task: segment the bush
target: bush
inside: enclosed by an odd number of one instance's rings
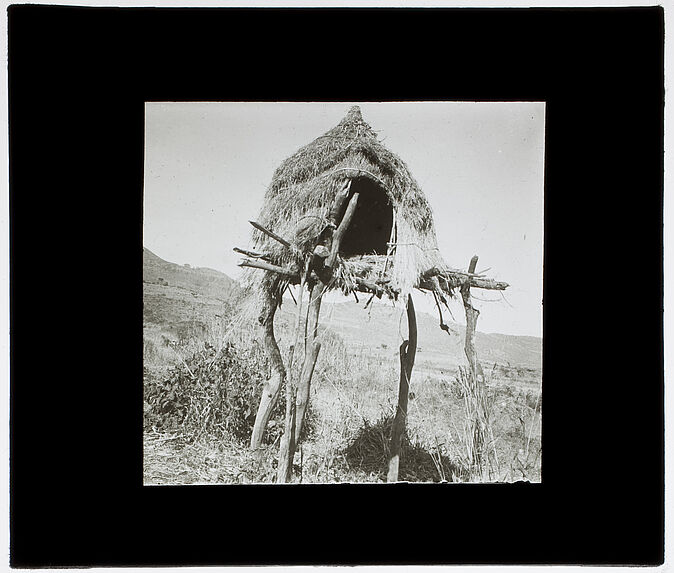
[[[205,432],[211,435],[228,435],[240,441],[248,439],[252,430],[266,370],[266,359],[249,351],[242,351],[229,344],[217,352],[213,346],[206,344],[202,349],[168,372],[164,378],[156,381],[146,380],[145,389],[145,400],[149,406],[146,412],[146,423],[164,431],[175,431],[180,428],[187,438],[195,439]]]
[[[205,347],[169,371],[163,379],[153,380],[149,377],[145,377],[145,425],[163,431],[182,431],[186,439],[195,440],[205,433],[217,437],[231,437],[241,443],[248,442],[251,436],[266,374],[268,370],[266,357],[257,349],[242,350],[229,343],[218,352],[208,343]],[[285,393],[282,387],[280,397],[272,412],[265,434],[265,442],[272,443],[283,434],[285,411]],[[315,429],[315,419],[310,408],[306,414],[302,433],[305,437]]]

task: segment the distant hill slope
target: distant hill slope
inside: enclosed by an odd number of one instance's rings
[[[187,266],[183,266],[163,260],[148,249],[143,247],[143,281],[146,283],[177,287],[185,289],[200,295],[226,301],[239,290],[238,283],[223,273],[212,269]]]
[[[366,311],[361,303],[345,302],[324,305],[321,315],[321,325],[338,334],[352,347],[383,354],[396,354],[407,328],[404,306],[379,302]],[[419,354],[416,361],[432,370],[450,365],[464,364],[464,344],[465,326],[445,319],[450,328],[451,336],[440,329],[438,318],[422,312],[417,312]],[[542,339],[537,337],[482,333],[478,331],[476,335],[476,345],[479,358],[482,362],[539,369],[542,364]],[[284,312],[294,313],[294,305],[283,305]]]
[[[196,321],[207,324],[213,316],[223,317],[230,313],[228,302],[241,291],[238,283],[223,273],[212,269],[183,266],[165,261],[144,247],[143,252],[144,309],[144,323],[175,330],[187,323]],[[349,347],[356,351],[383,356],[397,360],[399,346],[407,329],[404,306],[377,301],[365,311],[363,303],[348,302],[326,303],[322,305],[321,326],[340,336]],[[417,368],[429,372],[450,369],[465,363],[463,347],[465,327],[445,318],[452,335],[440,330],[437,317],[417,311],[418,343]],[[486,365],[493,363],[506,366],[540,369],[542,362],[542,339],[537,337],[482,333],[477,331],[476,342],[479,359]],[[296,307],[288,298],[277,314],[277,333],[295,323]]]

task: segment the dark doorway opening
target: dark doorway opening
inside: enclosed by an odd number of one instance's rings
[[[341,244],[340,251],[343,257],[368,254],[386,255],[393,224],[393,209],[386,192],[378,183],[366,178],[356,178],[352,180],[351,189],[352,193],[359,193],[358,204],[352,221]]]

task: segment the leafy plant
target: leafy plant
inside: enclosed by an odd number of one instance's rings
[[[252,432],[264,381],[268,369],[266,357],[256,349],[241,349],[230,343],[217,350],[207,342],[203,348],[171,369],[165,377],[155,380],[148,376],[145,379],[145,425],[161,431],[181,431],[187,439],[195,440],[205,434],[211,436],[231,437],[241,443],[247,442]],[[281,391],[281,395],[274,408],[265,435],[265,441],[269,443],[277,440],[283,432],[285,409],[285,393]],[[315,425],[311,409],[306,414],[303,435],[310,433]]]
[[[211,435],[225,434],[241,441],[247,440],[252,431],[266,368],[266,360],[258,354],[227,345],[218,351],[211,344],[205,344],[203,348],[172,369],[161,380],[145,380],[145,401],[149,406],[146,411],[146,424],[164,431],[174,431],[180,428],[186,436],[195,439],[205,432]],[[278,406],[275,411],[276,416],[283,415]]]

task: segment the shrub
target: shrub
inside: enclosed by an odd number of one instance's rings
[[[211,435],[227,434],[242,442],[250,436],[254,422],[266,365],[263,358],[248,351],[237,350],[233,345],[224,346],[219,352],[207,343],[203,348],[169,371],[165,378],[155,381],[145,381],[145,399],[149,406],[146,415],[146,422],[162,430],[174,431],[181,428],[186,437],[195,439],[205,432]]]
[[[257,350],[242,350],[229,343],[218,352],[210,343],[170,371],[160,380],[145,379],[145,425],[164,431],[182,431],[186,439],[195,440],[203,434],[218,437],[231,437],[243,444],[250,439],[268,367],[266,357]],[[275,442],[283,432],[285,411],[285,393],[283,388],[280,397],[272,412],[265,436],[265,442]],[[306,436],[313,431],[316,424],[310,408],[306,414],[302,435]]]

